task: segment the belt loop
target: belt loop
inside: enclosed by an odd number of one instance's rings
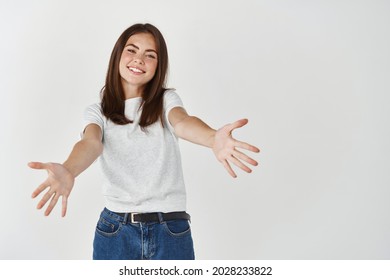
[[[123,222],[121,223],[126,224],[128,220],[129,213],[125,213],[125,214],[123,218]]]
[[[159,220],[160,224],[164,222],[163,216],[161,212],[159,212],[157,213]]]

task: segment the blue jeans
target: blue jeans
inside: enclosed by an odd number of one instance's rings
[[[188,220],[176,220],[156,222],[140,223],[125,223],[123,217],[105,208],[104,208],[97,223],[93,245],[93,259],[96,260],[102,259],[107,260],[194,260],[194,254],[193,241],[192,239],[190,225]]]

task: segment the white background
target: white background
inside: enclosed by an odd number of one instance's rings
[[[0,0],[0,117],[1,123],[0,148],[1,208],[0,259],[90,259],[95,225],[102,207],[99,165],[95,164],[78,178],[70,199],[67,218],[61,218],[59,206],[48,218],[35,208],[38,201],[30,198],[31,192],[45,179],[46,173],[27,168],[28,161],[64,161],[82,130],[82,114],[86,106],[99,100],[99,92],[103,85],[111,51],[115,42],[124,29],[137,22],[150,22],[161,30],[168,44],[170,59],[169,86],[176,88],[183,100],[188,112],[201,118],[215,128],[244,117],[250,121],[247,126],[235,132],[233,136],[259,146],[262,152],[254,157],[261,163],[251,175],[237,170],[238,178],[233,180],[214,158],[211,150],[182,141],[181,146],[196,253],[197,259],[390,259],[390,147],[390,96],[390,5],[388,1],[289,1],[275,0],[220,1],[212,0],[190,1],[171,0],[159,1],[41,1]]]

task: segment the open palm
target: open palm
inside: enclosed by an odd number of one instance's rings
[[[254,166],[259,165],[256,161],[237,149],[238,148],[244,149],[253,152],[258,153],[260,150],[256,147],[247,143],[239,141],[233,138],[232,135],[233,130],[242,127],[248,123],[248,119],[242,119],[230,124],[226,125],[221,128],[216,132],[214,142],[212,149],[216,157],[223,165],[228,172],[232,177],[237,177],[230,164],[232,163],[246,172],[250,173],[252,171],[244,162],[248,163]]]
[[[35,198],[42,192],[46,189],[49,188],[49,189],[39,202],[36,208],[41,209],[51,198],[51,200],[44,214],[48,216],[57,203],[59,198],[62,196],[62,216],[64,217],[66,213],[67,207],[67,200],[70,194],[74,184],[74,177],[62,164],[56,163],[51,163],[31,162],[27,165],[34,169],[44,169],[48,172],[48,176],[46,180],[32,193],[32,197]]]

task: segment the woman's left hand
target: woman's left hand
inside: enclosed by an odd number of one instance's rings
[[[235,148],[243,149],[257,153],[261,151],[256,147],[247,143],[243,142],[237,140],[232,137],[232,130],[242,127],[248,123],[248,119],[242,119],[230,124],[226,125],[216,131],[214,142],[212,149],[216,157],[223,165],[230,175],[235,178],[237,176],[228,162],[232,163],[246,172],[250,173],[252,171],[244,162],[248,163],[254,166],[259,165],[256,161]]]

